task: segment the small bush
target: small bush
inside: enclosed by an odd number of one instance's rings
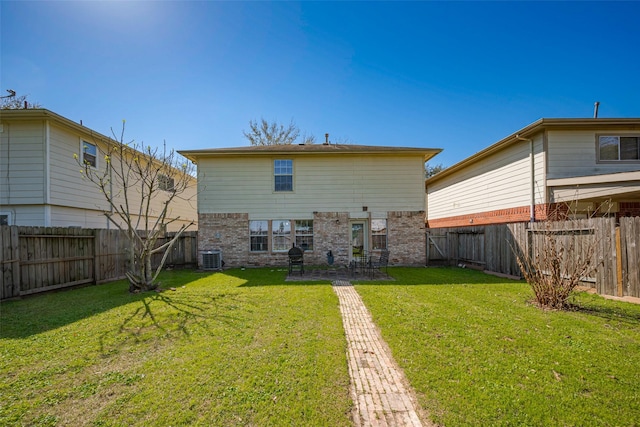
[[[537,304],[542,307],[552,309],[565,309],[569,307],[569,297],[581,281],[596,272],[598,265],[595,261],[596,250],[599,242],[594,230],[589,226],[589,220],[569,219],[567,213],[572,210],[566,207],[558,212],[554,212],[548,217],[556,219],[565,219],[561,221],[548,220],[541,223],[532,224],[531,233],[526,254],[523,250],[514,250],[517,257],[517,262],[525,279],[533,290]]]

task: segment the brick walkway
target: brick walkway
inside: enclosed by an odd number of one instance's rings
[[[360,297],[348,280],[335,280],[332,287],[338,296],[348,345],[348,363],[351,380],[350,390],[354,403],[354,424],[359,427],[376,426],[430,426],[431,424],[421,422],[414,396],[402,372],[393,359],[388,348],[379,333]]]

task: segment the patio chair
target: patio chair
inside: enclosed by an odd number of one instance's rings
[[[387,270],[389,259],[389,250],[382,250],[379,259],[375,260],[371,259],[369,263],[369,269],[370,277],[373,278],[376,270],[382,272],[383,266],[385,270],[385,275],[388,275]]]
[[[303,253],[304,253],[302,249],[294,246],[288,251],[289,267],[289,274],[291,274],[294,269],[297,268],[299,269],[301,275],[304,274],[304,260]]]

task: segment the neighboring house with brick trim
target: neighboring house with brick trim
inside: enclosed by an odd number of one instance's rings
[[[105,170],[105,160],[100,154],[114,140],[91,129],[46,109],[0,110],[0,225],[97,228],[107,229],[114,227],[103,213],[109,211],[109,205],[100,191],[94,184],[83,178],[79,165],[74,155],[87,162],[98,172]],[[190,177],[192,184],[183,195],[186,202],[171,203],[168,218],[180,218],[168,226],[168,231],[176,230],[183,224],[197,221],[195,177]],[[164,199],[159,191],[158,198],[153,201],[149,217],[155,219],[154,212],[161,212]],[[136,188],[130,191],[130,202],[137,203]],[[117,199],[120,189],[112,188]]]
[[[640,118],[594,118],[590,119],[541,119],[468,158],[426,179],[428,228],[435,228],[544,220],[556,203],[567,202],[576,218],[594,215],[640,216]]]
[[[325,144],[302,145],[279,145],[179,151],[183,155],[197,164],[198,184],[199,250],[203,252],[220,251],[226,266],[287,265],[287,251],[294,245],[304,249],[305,264],[320,265],[327,263],[327,252],[331,251],[336,265],[345,265],[362,249],[374,252],[384,249],[390,250],[390,262],[397,265],[425,265],[425,217],[424,164],[441,149]]]

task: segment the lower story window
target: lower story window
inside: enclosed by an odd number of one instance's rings
[[[297,247],[299,247],[305,251],[313,250],[313,220],[295,220],[295,242]]]
[[[313,225],[313,220],[254,220],[249,221],[250,241],[250,252],[265,252],[269,251],[269,241],[271,241],[271,252],[287,252],[294,245],[306,251],[310,251],[314,248]]]
[[[0,226],[3,225],[11,225],[11,213],[9,212],[0,212]]]
[[[273,240],[272,249],[274,252],[281,251],[288,251],[291,247],[291,222],[287,220],[273,220],[272,223],[272,236]]]
[[[372,245],[372,250],[378,250],[387,249],[387,219],[371,219]]]
[[[268,249],[268,235],[269,231],[268,226],[268,221],[249,221],[250,237],[250,251],[255,252],[266,252]]]

